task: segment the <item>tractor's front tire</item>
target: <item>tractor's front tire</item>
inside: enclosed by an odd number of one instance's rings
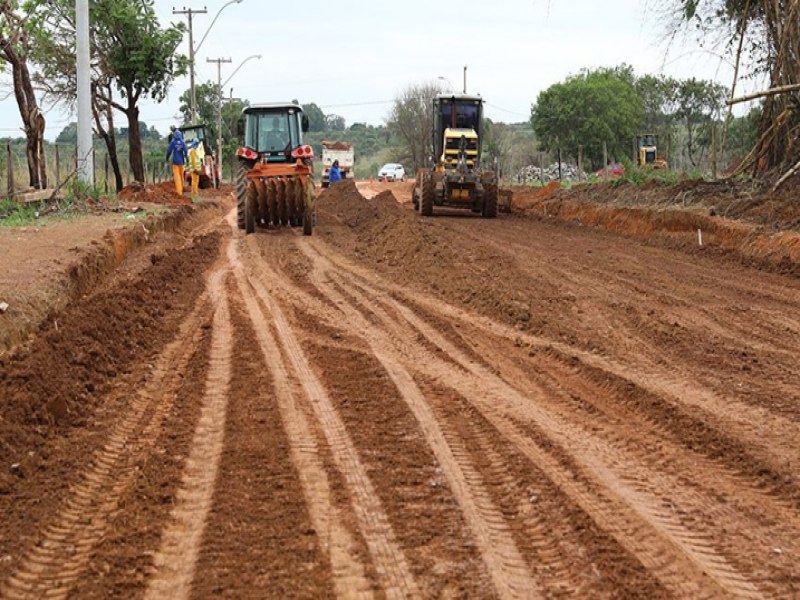
[[[237,164],[236,179],[237,215],[237,224],[239,229],[245,229],[246,223],[245,207],[247,198],[247,183],[245,165],[239,160]]]

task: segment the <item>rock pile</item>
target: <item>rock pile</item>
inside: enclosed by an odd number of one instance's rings
[[[523,185],[540,182],[548,183],[559,179],[559,166],[557,162],[543,169],[533,165],[529,165],[523,168],[515,175],[513,180],[515,184]],[[580,173],[577,166],[572,164],[561,162],[562,178],[563,181],[579,181],[586,178],[585,174]]]

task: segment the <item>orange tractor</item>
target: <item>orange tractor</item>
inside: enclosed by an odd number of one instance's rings
[[[253,233],[256,227],[302,227],[304,235],[311,235],[315,219],[315,198],[313,178],[313,148],[303,144],[303,133],[307,131],[309,122],[301,107],[294,103],[272,103],[249,106],[243,112],[243,117],[239,122],[239,134],[243,139],[243,146],[237,150],[238,164],[236,179],[237,209],[237,225],[248,234]]]

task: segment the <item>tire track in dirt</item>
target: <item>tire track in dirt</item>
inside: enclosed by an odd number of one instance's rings
[[[705,574],[712,577],[721,590],[738,597],[759,597],[755,586],[716,551],[713,534],[683,524],[679,517],[659,505],[660,494],[654,491],[649,481],[659,479],[657,469],[634,476],[637,465],[629,460],[623,463],[621,456],[594,432],[571,426],[570,419],[548,409],[545,390],[530,388],[527,396],[483,367],[474,364],[456,348],[405,307],[396,302],[392,304],[412,326],[455,359],[475,377],[474,382],[450,381],[451,385],[476,405],[486,410],[486,401],[494,397],[493,407],[520,423],[534,423],[567,452],[610,492],[609,497],[615,496],[637,516],[694,564],[698,582],[702,582]],[[662,483],[661,490],[667,492],[673,488],[667,483]]]
[[[710,540],[684,528],[671,514],[662,510],[638,489],[622,480],[608,468],[616,466],[613,453],[600,440],[592,438],[591,445],[584,439],[587,432],[579,431],[542,409],[485,368],[476,365],[399,303],[393,302],[394,308],[414,327],[473,374],[473,378],[466,378],[432,356],[426,360],[420,360],[420,354],[426,353],[423,348],[414,349],[407,357],[430,368],[426,374],[442,381],[469,399],[499,429],[513,438],[535,459],[542,460],[541,452],[531,453],[534,449],[527,438],[521,435],[514,422],[535,423],[552,438],[561,439],[561,448],[581,449],[577,455],[581,464],[605,489],[605,494],[630,523],[619,528],[623,531],[634,531],[637,521],[651,530],[653,539],[639,547],[637,553],[645,563],[658,564],[653,558],[667,556],[671,560],[660,569],[665,582],[680,589],[685,585],[686,573],[694,573],[695,594],[700,590],[710,591],[705,573],[711,574],[718,587],[716,594],[731,593],[744,597],[753,597],[758,594],[753,586],[714,551]],[[382,309],[364,296],[358,299],[373,312],[381,315]],[[395,325],[397,338],[410,337],[403,325]],[[585,510],[597,512],[590,496]],[[380,291],[367,287],[371,297],[380,297]],[[677,565],[682,567],[671,574],[664,571]],[[392,321],[385,311],[382,316],[388,326]],[[606,519],[616,520],[614,516],[606,514]],[[413,345],[413,340],[406,338],[406,344]]]
[[[272,370],[282,414],[289,438],[294,441],[293,454],[306,491],[312,519],[319,534],[329,533],[327,541],[337,594],[344,597],[354,594],[371,595],[371,587],[366,578],[367,568],[352,553],[353,541],[342,522],[341,517],[331,503],[331,495],[310,425],[297,404],[304,401],[290,387],[289,367],[293,372],[322,429],[336,464],[347,485],[359,527],[374,563],[379,581],[387,598],[418,597],[419,592],[406,560],[398,546],[390,525],[347,433],[324,390],[312,371],[281,309],[257,278],[247,276],[239,259],[235,246],[231,246],[229,257],[266,361]],[[286,354],[286,359],[271,334],[270,323],[274,323],[281,344]]]
[[[331,285],[326,283],[324,275],[320,271],[320,255],[306,254],[317,263],[317,268],[311,272],[311,282],[328,298],[335,302],[353,328],[366,340],[372,352],[389,375],[403,399],[412,411],[448,482],[474,535],[499,597],[506,598],[538,597],[542,595],[535,581],[531,578],[528,566],[517,548],[510,531],[501,514],[494,505],[480,476],[471,464],[465,452],[458,446],[452,446],[447,439],[424,396],[410,374],[388,350],[389,346],[387,337],[369,323],[355,307]],[[284,288],[290,295],[293,290]]]
[[[209,294],[215,307],[213,319],[210,359],[200,417],[185,467],[182,484],[168,524],[162,535],[161,547],[154,558],[155,572],[150,580],[146,598],[188,598],[208,514],[213,496],[224,439],[228,394],[231,373],[232,327],[224,280],[230,270],[221,268],[209,277]]]
[[[712,420],[719,435],[725,436],[732,435],[746,443],[751,452],[759,460],[780,466],[800,461],[800,448],[791,442],[797,435],[797,424],[760,406],[754,406],[717,393],[676,377],[641,355],[632,357],[624,362],[583,350],[569,344],[518,331],[508,326],[404,287],[398,286],[376,278],[374,273],[352,263],[336,253],[334,249],[317,239],[313,243],[322,247],[321,252],[338,267],[386,295],[407,300],[432,313],[450,319],[472,330],[481,331],[516,344],[522,343],[538,351],[548,351],[552,349],[565,355],[575,357],[585,364],[635,385],[655,397],[664,399],[674,410],[684,405],[701,411]],[[764,466],[753,465],[753,474],[764,470]],[[760,486],[769,489],[773,486],[765,479]],[[701,445],[696,451],[704,450]]]
[[[326,536],[316,530],[310,516],[300,476],[292,459],[290,440],[283,425],[272,378],[236,282],[229,278],[228,289],[235,341],[225,440],[214,497],[192,587],[192,596],[199,598],[224,597],[276,598],[333,598],[335,591],[326,550],[321,542]],[[348,591],[355,597],[354,588]]]
[[[177,336],[163,351],[154,365],[149,381],[133,395],[121,419],[113,423],[104,446],[92,458],[88,469],[77,484],[70,489],[70,494],[56,518],[44,528],[37,544],[28,551],[13,574],[0,589],[0,595],[9,599],[41,597],[64,598],[87,565],[93,548],[103,536],[121,495],[136,475],[136,461],[145,455],[155,441],[159,427],[177,395],[181,374],[187,366],[200,335],[200,329],[208,302],[207,295],[203,294],[197,301],[193,310],[180,326]]]

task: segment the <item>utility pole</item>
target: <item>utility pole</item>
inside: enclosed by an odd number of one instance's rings
[[[198,14],[207,14],[207,8],[199,9],[193,9],[184,7],[181,11],[173,8],[173,15],[187,15],[188,19],[189,45],[190,73],[190,89],[191,111],[191,125],[197,125],[197,108],[195,84],[195,51],[193,37],[193,15]]]
[[[218,70],[218,95],[217,128],[217,163],[221,165],[222,155],[222,99],[223,91],[221,73],[222,64],[231,63],[233,59],[227,58],[212,59],[208,58],[207,63],[216,63]]]
[[[466,94],[467,92],[467,70],[468,68],[466,64],[463,69],[463,93]]]
[[[92,109],[89,28],[89,9],[88,0],[76,0],[76,52],[78,127],[77,150],[78,160],[77,169],[78,179],[90,186],[94,186],[94,170],[92,146]]]

